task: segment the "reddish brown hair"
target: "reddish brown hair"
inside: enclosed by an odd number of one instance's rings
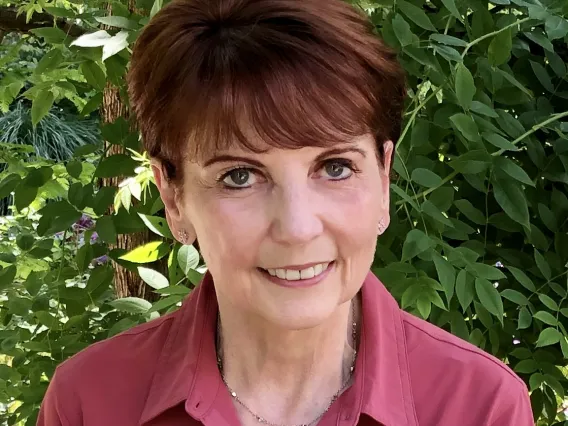
[[[158,13],[141,32],[135,44],[128,76],[128,88],[131,107],[137,119],[145,147],[150,156],[164,161],[169,178],[180,178],[183,159],[200,160],[235,143],[256,152],[261,150],[257,136],[265,144],[281,148],[297,148],[305,146],[324,146],[371,132],[376,138],[380,153],[384,140],[396,142],[399,136],[405,91],[404,75],[394,53],[378,39],[369,20],[342,0],[173,0]]]

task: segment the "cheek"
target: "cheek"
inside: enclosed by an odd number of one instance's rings
[[[262,213],[262,209],[258,207],[258,202],[252,199],[224,198],[215,197],[209,200],[205,199],[200,203],[201,207],[197,210],[196,231],[204,257],[212,268],[221,267],[230,264],[235,264],[240,266],[256,264],[256,258],[264,233],[264,219]]]

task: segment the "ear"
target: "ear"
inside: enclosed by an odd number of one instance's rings
[[[383,230],[387,229],[390,223],[390,174],[394,152],[394,145],[392,141],[388,140],[383,143],[383,149],[382,163],[380,166],[381,184],[380,182],[381,198],[381,218],[383,226]]]
[[[180,208],[181,204],[181,193],[180,188],[170,181],[165,173],[163,165],[161,161],[156,159],[151,159],[150,163],[157,187],[165,206],[166,214],[166,219],[172,233],[177,240],[183,244],[191,244],[196,240],[195,230],[190,222],[183,213],[183,209]]]

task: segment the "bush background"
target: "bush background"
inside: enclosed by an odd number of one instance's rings
[[[568,356],[568,71],[568,4],[563,0],[352,0],[353,4],[369,15],[380,36],[397,51],[408,75],[408,97],[403,132],[397,148],[392,185],[391,225],[379,242],[373,269],[405,309],[473,343],[508,363],[526,382],[530,390],[535,420],[540,425],[566,425],[566,360]],[[174,242],[163,216],[163,207],[152,179],[147,157],[139,151],[139,136],[129,119],[124,78],[132,44],[140,30],[163,5],[162,0],[131,2],[76,2],[65,0],[15,2],[0,0],[0,197],[3,203],[0,229],[0,425],[34,425],[39,406],[56,365],[88,345],[175,309],[206,271],[195,248]],[[127,236],[137,247],[120,244]]]

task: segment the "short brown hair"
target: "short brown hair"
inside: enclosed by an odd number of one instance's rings
[[[173,0],[151,19],[136,41],[128,74],[128,89],[131,107],[136,117],[146,151],[152,157],[164,161],[169,178],[180,178],[183,159],[201,160],[215,151],[236,143],[255,152],[260,152],[259,144],[250,139],[251,130],[266,144],[281,148],[297,148],[305,146],[324,146],[368,133],[375,135],[380,153],[384,141],[391,140],[395,143],[399,137],[405,93],[404,73],[393,52],[374,34],[374,27],[364,15],[340,0]]]

